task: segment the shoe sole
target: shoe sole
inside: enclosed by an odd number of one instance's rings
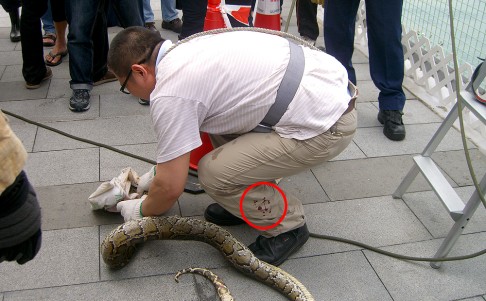
[[[89,105],[85,108],[81,109],[74,108],[70,105],[69,104],[69,109],[74,112],[82,112],[86,111],[90,109],[90,104],[87,104]]]
[[[383,130],[383,134],[389,139],[395,141],[401,141],[405,139],[405,133],[403,134],[398,135],[394,134],[388,133],[385,128]]]

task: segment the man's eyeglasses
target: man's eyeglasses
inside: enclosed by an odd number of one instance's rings
[[[121,92],[125,94],[130,94],[130,92],[126,90],[125,89],[128,81],[132,73],[132,69],[130,67],[130,71],[129,71],[127,76],[120,89]]]
[[[120,91],[125,94],[130,94],[130,92],[126,90],[126,86],[131,75],[132,75],[132,70],[130,66],[130,69],[125,80],[120,88]],[[155,48],[158,44],[157,44],[151,48],[147,56],[148,57],[146,57],[137,63],[135,63],[139,65],[144,63],[149,60]]]

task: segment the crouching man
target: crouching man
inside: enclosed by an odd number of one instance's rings
[[[302,201],[291,195],[286,195],[288,207],[285,213],[283,195],[273,185],[258,185],[245,192],[248,187],[259,182],[274,183],[276,179],[293,175],[325,162],[341,153],[351,142],[357,127],[357,114],[355,108],[356,89],[348,82],[346,70],[337,60],[323,52],[295,44],[284,38],[275,35],[248,30],[242,30],[206,35],[186,40],[174,46],[171,41],[162,39],[159,34],[140,27],[122,30],[113,40],[110,47],[108,65],[120,82],[122,91],[143,99],[150,99],[151,117],[158,141],[156,159],[156,173],[146,198],[120,202],[117,207],[126,220],[159,215],[170,209],[183,191],[189,166],[190,152],[201,145],[200,132],[209,132],[214,149],[198,162],[199,181],[204,190],[217,202],[207,207],[204,215],[207,220],[219,225],[234,225],[244,223],[240,209],[240,198],[244,215],[254,225],[267,228],[249,247],[258,258],[274,265],[279,265],[306,242],[309,236]]]

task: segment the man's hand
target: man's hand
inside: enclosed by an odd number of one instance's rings
[[[145,195],[141,197],[143,198],[124,201],[119,202],[116,206],[118,212],[121,212],[121,214],[124,218],[125,222],[127,222],[131,220],[138,219],[142,218],[143,216],[141,212],[141,208],[143,200],[148,196],[146,195]]]
[[[324,6],[324,0],[311,0],[311,2],[316,4]]]

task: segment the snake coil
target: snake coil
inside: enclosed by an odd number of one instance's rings
[[[141,219],[129,221],[119,226],[106,236],[101,245],[101,252],[104,262],[111,268],[120,268],[126,265],[134,254],[136,245],[149,240],[192,240],[204,242],[216,248],[237,270],[262,282],[278,291],[290,300],[297,301],[314,301],[313,297],[303,284],[293,276],[281,269],[258,259],[249,249],[226,230],[214,224],[197,219],[174,216],[167,217],[145,217]]]

